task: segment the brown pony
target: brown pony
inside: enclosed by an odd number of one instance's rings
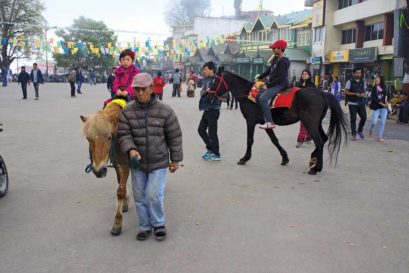
[[[109,103],[105,109],[90,115],[84,116],[79,116],[84,123],[82,129],[82,130],[89,143],[89,151],[91,159],[92,171],[98,179],[106,176],[107,170],[108,160],[111,159],[117,175],[118,186],[117,193],[117,205],[114,223],[110,233],[115,236],[120,235],[122,227],[122,222],[123,212],[128,211],[128,198],[126,185],[130,171],[127,155],[120,150],[117,141],[117,130],[119,115],[123,109],[119,104]]]

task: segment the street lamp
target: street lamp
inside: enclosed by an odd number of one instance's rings
[[[46,48],[45,52],[46,56],[45,54],[46,60],[46,71],[45,75],[47,80],[48,80],[49,73],[48,72],[48,46],[47,31],[52,30],[50,29],[54,29],[58,28],[54,26],[52,27],[48,26],[44,26],[45,38],[45,42]]]

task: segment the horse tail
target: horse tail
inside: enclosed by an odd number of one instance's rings
[[[335,158],[335,166],[337,163],[338,156],[340,149],[341,145],[343,136],[344,134],[345,140],[345,144],[347,144],[348,129],[349,129],[346,119],[345,115],[338,101],[335,96],[330,93],[324,93],[324,97],[331,112],[330,118],[330,122],[327,134],[328,136],[328,149],[330,156],[330,162],[332,163]]]

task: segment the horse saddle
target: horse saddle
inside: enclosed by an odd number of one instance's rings
[[[293,87],[293,88],[288,89],[277,94],[277,95],[274,99],[271,104],[271,108],[286,108],[290,109],[292,105],[294,98],[295,94],[301,89],[297,87]]]
[[[294,97],[296,93],[301,88],[295,87],[292,88],[281,91],[280,91],[272,101],[271,106],[271,108],[291,108]],[[264,84],[261,84],[261,82],[256,82],[249,94],[248,99],[254,102],[256,102],[256,96],[261,92],[262,92],[267,89]]]

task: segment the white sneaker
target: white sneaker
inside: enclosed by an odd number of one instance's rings
[[[275,128],[275,124],[270,122],[266,122],[265,124],[259,126],[260,129],[265,129],[265,130],[269,129],[273,129]]]
[[[297,142],[296,148],[301,148],[303,144],[302,142]]]

